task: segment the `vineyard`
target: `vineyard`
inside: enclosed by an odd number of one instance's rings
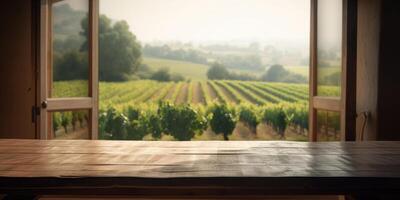
[[[298,84],[232,81],[197,81],[175,82],[161,82],[146,80],[118,83],[100,83],[100,106],[101,114],[99,122],[101,137],[107,139],[190,140],[224,140],[274,139],[307,140],[308,118],[308,85]],[[69,81],[67,82],[56,82],[54,86],[54,97],[86,96],[87,92],[87,83],[83,81]],[[337,88],[327,86],[322,90],[334,94],[338,93]],[[56,121],[62,122],[65,114],[59,114]],[[336,133],[339,128],[337,127],[332,130],[325,131],[334,133],[332,137],[336,137]],[[230,125],[225,124],[226,121],[231,121]],[[179,129],[170,125],[175,124]],[[219,115],[221,119],[214,119]],[[75,118],[80,119],[77,113]],[[53,123],[53,126],[61,126]],[[227,120],[223,118],[229,116]]]

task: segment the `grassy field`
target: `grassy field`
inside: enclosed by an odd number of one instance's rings
[[[152,69],[156,70],[162,68],[169,68],[172,73],[178,73],[184,76],[185,78],[193,80],[205,80],[207,79],[206,74],[209,67],[209,66],[205,65],[188,62],[182,61],[173,60],[156,58],[146,57],[143,58],[143,63],[146,64]]]
[[[309,76],[309,67],[307,66],[285,66],[285,70],[286,69],[291,72],[295,73],[300,74],[308,78]],[[337,72],[340,72],[341,69],[337,67],[325,67],[321,68],[318,68],[319,74],[319,76],[325,76],[330,75]]]
[[[151,69],[156,70],[162,68],[169,68],[172,73],[177,73],[181,74],[188,79],[192,80],[201,81],[207,80],[206,73],[210,66],[205,65],[182,61],[173,60],[157,58],[147,57],[143,57],[143,63],[148,65]],[[309,66],[284,66],[287,70],[294,73],[299,74],[307,78],[309,77]],[[340,69],[336,67],[325,67],[323,68],[319,68],[319,73],[321,77],[333,74],[334,73],[340,71]],[[260,71],[242,70],[237,69],[233,69],[234,72],[239,73],[245,73],[250,74],[255,76],[259,76],[259,75],[264,72]]]

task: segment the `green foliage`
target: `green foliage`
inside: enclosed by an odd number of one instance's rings
[[[171,49],[168,45],[158,46],[154,46],[146,44],[143,49],[143,54],[147,56],[159,58],[169,59],[176,60],[187,61],[195,63],[203,64],[207,64],[207,57],[200,51],[195,50],[191,49],[187,50],[183,49],[175,49],[177,50]]]
[[[52,123],[53,133],[54,133],[60,128],[61,124],[61,116],[60,114],[56,112],[57,113],[53,113]]]
[[[126,21],[119,21],[111,24],[111,20],[104,15],[101,15],[99,21],[99,79],[103,81],[120,81],[127,80],[127,77],[136,71],[140,65],[141,61],[141,47],[134,34],[130,32],[129,27]]]
[[[107,111],[107,115],[104,130],[108,133],[110,134],[110,139],[117,140],[121,140],[126,138],[126,128],[128,124],[128,118],[123,114],[118,112],[113,108],[109,108]]]
[[[167,82],[167,81],[171,81],[171,75],[168,68],[162,68],[158,70],[151,75],[150,79],[158,81]]]
[[[64,129],[66,134],[67,132],[68,134],[68,124],[69,126],[72,122],[72,116],[71,112],[62,112],[61,115],[61,125]]]
[[[261,79],[264,81],[274,82],[278,82],[282,80],[286,76],[288,75],[288,71],[286,71],[282,65],[272,65],[267,71],[266,73],[262,75]]]
[[[129,120],[129,121],[138,120],[140,115],[140,111],[139,109],[135,107],[129,106],[124,113],[125,113]]]
[[[211,129],[217,134],[223,134],[224,140],[229,140],[228,136],[231,135],[234,129],[236,124],[236,120],[233,111],[229,109],[228,108],[225,104],[217,104],[213,106],[212,106],[210,110],[211,115],[210,124]]]
[[[98,121],[99,129],[98,127],[99,131],[99,139],[110,139],[110,136],[107,134],[105,129],[107,122],[108,117],[107,116],[107,112],[105,112],[101,110],[100,109],[99,114],[100,112]]]
[[[155,73],[150,74],[149,79],[158,81],[163,82],[167,82],[172,81],[177,82],[184,81],[185,79],[182,75],[177,73],[171,74],[168,68],[161,68],[154,72]]]
[[[284,134],[289,123],[292,117],[293,116],[287,116],[286,112],[285,111],[281,105],[275,105],[271,106],[268,106],[263,109],[265,109],[262,117],[262,121],[272,126],[273,129],[283,138],[284,138]]]
[[[230,74],[228,70],[222,65],[218,63],[213,63],[211,67],[207,72],[207,78],[210,80],[225,80],[230,79]]]
[[[239,109],[239,121],[240,121],[246,125],[254,134],[255,132],[259,121],[256,114],[255,109],[254,107],[246,106],[240,106]]]
[[[307,81],[307,79],[303,76],[299,74],[295,74],[288,71],[281,65],[272,65],[267,71],[267,72],[262,75],[261,78],[262,81],[273,82],[279,82],[298,83],[306,83]]]
[[[129,123],[126,128],[127,128],[127,138],[125,139],[132,140],[142,140],[145,135],[147,134],[148,128],[148,121],[145,117],[141,117],[137,120],[134,120],[130,122]]]
[[[243,114],[249,111],[253,112],[256,117],[261,121],[268,123],[276,130],[281,129],[278,125],[272,126],[273,122],[267,122],[268,116],[273,116],[269,109],[275,106],[280,106],[283,111],[288,126],[295,129],[297,133],[305,133],[308,128],[308,108],[306,98],[308,88],[307,85],[299,84],[275,83],[229,81],[188,82],[168,83],[144,80],[120,83],[100,82],[100,108],[101,110],[99,118],[99,138],[104,139],[143,139],[150,135],[156,140],[161,139],[163,134],[173,136],[171,133],[167,132],[161,117],[159,110],[158,102],[168,100],[175,103],[183,86],[192,90],[187,92],[191,96],[197,92],[204,92],[204,100],[196,104],[191,104],[195,101],[191,98],[186,103],[190,103],[191,105],[185,105],[196,112],[199,119],[205,124],[206,119],[210,120],[209,126],[211,129],[212,109],[218,98],[222,99],[220,103],[225,104],[232,116],[234,122],[232,127],[235,127],[237,119],[249,127],[255,127],[252,114]],[[62,82],[55,82],[54,87],[58,88],[57,96],[61,97],[70,95],[81,94],[82,91],[75,90],[76,85],[81,85],[81,81],[64,81]],[[114,126],[113,131],[110,124],[120,112],[126,118],[124,126]],[[80,120],[87,121],[87,116],[86,112],[78,112],[76,117],[81,124]],[[204,129],[208,128],[206,123],[201,129],[196,129],[195,139],[202,134]],[[230,100],[232,94],[237,96],[233,98],[241,98],[240,103]],[[71,114],[71,120],[65,124],[68,128],[72,127],[72,112]],[[336,88],[328,86],[323,86],[333,92]],[[257,106],[256,101],[263,99],[264,103]],[[170,104],[174,111],[177,112],[175,108],[181,106]],[[196,90],[195,86],[200,83],[200,89]],[[240,110],[243,107],[248,108],[246,112]],[[61,113],[59,113],[60,117],[60,127],[62,127],[61,122]],[[272,96],[275,100],[273,102],[269,100]],[[230,89],[222,88],[228,85]],[[330,125],[338,126],[331,122]],[[192,139],[190,133],[188,138]],[[331,133],[333,128],[329,128]],[[213,92],[215,86],[215,93],[210,93]]]
[[[59,54],[55,53],[54,58],[54,68],[53,66],[54,71],[53,76],[55,81],[68,80],[83,80],[88,79],[88,56],[87,52],[81,52],[76,50],[72,50],[64,53],[63,54]]]
[[[177,73],[173,73],[172,75],[171,73],[171,81],[172,81],[176,82],[185,81],[185,77],[182,75]]]
[[[287,115],[292,116],[291,122],[293,126],[295,126],[300,129],[299,133],[304,133],[305,130],[308,130],[308,121],[309,113],[308,106],[305,104],[287,104],[289,105],[285,105]]]
[[[151,133],[152,137],[155,139],[159,139],[161,138],[163,129],[161,125],[161,120],[160,116],[154,113],[147,115],[148,121],[148,132]]]
[[[206,119],[198,114],[199,113],[188,105],[182,105],[174,106],[168,103],[160,103],[158,113],[161,119],[161,124],[165,133],[172,135],[176,139],[180,141],[187,141],[194,137],[195,133],[202,130],[206,129]]]

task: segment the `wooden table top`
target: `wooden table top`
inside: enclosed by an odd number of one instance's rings
[[[252,194],[264,194],[279,193],[283,191],[304,194],[314,193],[325,194],[372,190],[390,192],[400,191],[400,142],[367,142],[359,143],[323,142],[319,143],[272,141],[204,141],[182,142],[111,141],[55,140],[48,141],[40,140],[0,140],[0,193],[23,190],[43,194],[60,193],[60,188],[73,193],[80,193],[84,191],[89,193],[120,194],[142,194],[151,193],[155,187],[162,194],[169,194],[173,191],[189,192],[181,188],[191,188],[191,192],[204,192],[208,194],[235,193],[242,194],[253,192]]]

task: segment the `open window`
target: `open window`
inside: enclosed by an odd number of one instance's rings
[[[281,27],[274,29],[269,28],[260,29],[264,20],[276,21],[273,16],[266,17],[257,13],[269,13],[257,6],[248,4],[220,13],[216,12],[216,16],[227,15],[226,19],[219,19],[218,23],[227,26],[219,30],[211,18],[205,22],[198,16],[193,18],[187,17],[193,13],[183,10],[176,14],[182,21],[174,20],[171,13],[164,16],[159,12],[143,11],[144,15],[152,13],[147,25],[135,26],[135,30],[143,28],[142,35],[151,36],[148,24],[156,24],[164,29],[157,32],[168,32],[167,28],[176,28],[180,33],[191,34],[185,27],[177,27],[179,23],[199,23],[198,27],[190,26],[196,37],[216,31],[203,43],[180,42],[170,38],[168,44],[157,41],[142,43],[126,22],[100,15],[101,9],[99,0],[42,0],[41,13],[41,57],[40,100],[42,109],[40,135],[42,139],[66,138],[91,139],[144,139],[148,134],[150,139],[161,138],[160,134],[165,130],[176,133],[172,137],[179,140],[204,139],[203,135],[196,137],[199,128],[208,133],[210,129],[202,123],[211,124],[209,110],[205,105],[211,105],[215,102],[233,106],[235,111],[223,110],[237,115],[232,130],[221,137],[211,137],[228,140],[234,129],[247,131],[249,136],[238,138],[265,139],[254,135],[258,130],[257,123],[265,123],[264,130],[270,129],[277,133],[272,139],[286,139],[285,130],[289,130],[295,140],[325,141],[330,140],[354,140],[355,98],[355,61],[356,1],[348,0],[317,0],[303,1],[304,10],[293,15],[309,14],[312,18],[302,27],[312,28],[304,42],[308,53],[290,51],[291,47],[280,51],[264,41],[243,43],[243,40],[231,40],[224,43],[216,44],[212,37],[226,37],[222,30],[237,27],[237,22],[243,22],[249,30],[260,31],[259,35],[251,35],[252,38],[274,31],[278,34]],[[195,115],[193,120],[189,120],[191,137],[181,136],[182,127],[163,127],[161,105],[170,112],[184,112]],[[209,77],[207,70],[211,68],[220,69],[221,65],[231,67],[231,71],[222,74],[230,78]],[[267,81],[263,82],[258,75],[264,76],[264,69],[278,68],[276,77],[265,75]],[[167,4],[155,8],[143,3],[147,9],[164,9],[169,7],[177,9],[181,5]],[[269,83],[270,80],[276,81],[278,74],[281,81],[291,80],[303,84]],[[279,62],[294,62],[305,66],[273,66]],[[192,104],[189,108],[158,103],[162,100],[174,104]],[[180,70],[178,74],[164,69],[173,65]],[[207,7],[204,2],[196,7],[188,5],[184,8],[200,10],[202,6]],[[237,31],[237,36],[244,35],[248,37],[245,29]],[[121,84],[120,81],[146,79],[136,82],[132,81]],[[167,25],[161,23],[160,19],[170,20]],[[101,95],[99,104],[99,90],[109,92]],[[144,19],[137,11],[136,19]],[[235,108],[242,103],[247,104],[242,108]],[[147,110],[138,110],[138,105]],[[232,20],[232,16],[236,16],[238,21]],[[246,10],[237,15],[241,8]],[[275,114],[280,120],[272,119]],[[170,36],[177,34],[170,30]],[[131,1],[132,5],[141,1]],[[141,119],[139,113],[145,113]],[[115,121],[107,123],[110,118]],[[211,128],[212,132],[219,128]],[[244,64],[249,68],[243,69]]]
[[[356,1],[348,0],[311,0],[311,27],[310,64],[310,104],[309,133],[310,141],[333,140],[355,140],[355,81],[356,63],[355,59],[356,51]]]
[[[97,37],[97,13],[98,1],[94,0],[43,0],[41,3],[41,25],[40,90],[41,109],[40,130],[40,139],[55,139],[59,138],[72,139],[97,139],[98,102],[97,98],[98,94]],[[69,8],[74,8],[78,14],[70,12]],[[66,132],[73,132],[67,137]],[[72,79],[77,84],[71,84]]]

